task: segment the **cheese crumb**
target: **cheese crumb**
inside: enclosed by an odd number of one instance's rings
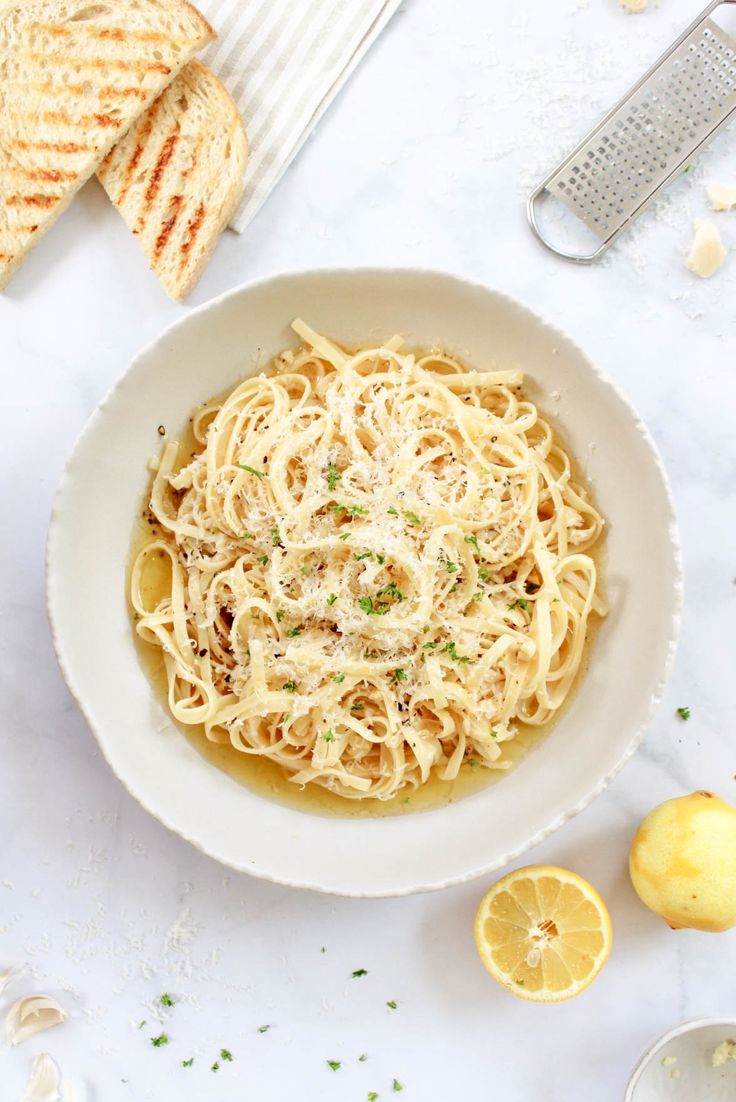
[[[709,278],[719,269],[726,257],[727,253],[716,227],[710,222],[698,222],[696,226],[696,231],[687,261],[687,266],[690,271],[702,278]]]
[[[666,1056],[662,1058],[661,1062],[662,1066],[668,1066],[677,1063],[677,1057],[669,1055],[671,1056]]]
[[[732,185],[713,184],[709,184],[706,189],[709,202],[714,211],[727,211],[736,207],[736,186]]]
[[[648,7],[648,0],[620,0],[622,7],[628,12],[632,14],[637,14],[642,12]]]
[[[718,1067],[723,1066],[728,1060],[736,1060],[736,1041],[732,1040],[725,1040],[714,1049],[711,1059],[711,1063],[713,1067]]]

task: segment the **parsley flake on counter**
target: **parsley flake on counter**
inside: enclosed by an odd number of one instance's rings
[[[330,464],[327,469],[326,477],[328,488],[331,492],[336,488],[337,482],[341,480],[342,476],[340,471],[332,464]]]
[[[390,1009],[394,1010],[397,1009],[398,1005],[396,1001],[395,1000],[391,1000],[386,1002],[386,1006]]]
[[[689,707],[678,707],[676,711],[678,716],[683,720],[687,720],[690,718],[691,712]]]
[[[367,1102],[376,1102],[379,1098],[379,1093],[372,1091],[367,1094]]]
[[[244,464],[238,464],[239,468],[255,476],[260,479],[263,479],[265,476],[265,472],[256,469],[248,465]]]
[[[220,1058],[224,1061],[231,1062],[233,1061],[233,1057],[230,1051],[224,1048],[220,1049]]]
[[[186,1060],[182,1060],[181,1062],[181,1066],[184,1067],[190,1067],[193,1065],[194,1059],[193,1057]]]
[[[144,1019],[139,1022],[137,1027],[140,1031],[147,1023],[147,1020]]]
[[[332,606],[337,599],[337,594],[331,593],[329,597],[327,598],[326,602],[328,606]]]
[[[364,976],[368,974],[367,970],[363,968],[359,968],[361,969],[354,970],[351,974],[353,978],[358,978]]]
[[[331,743],[336,741],[335,736],[332,729],[328,729],[323,735],[322,737],[325,742]]]
[[[301,627],[289,628],[287,632],[287,637],[294,638],[301,634],[302,629]]]
[[[333,1071],[338,1071],[341,1067],[341,1062],[334,1060],[327,1060],[326,1063],[329,1068]]]
[[[295,693],[297,686],[294,681],[286,681],[282,686],[282,690],[286,691],[290,693]]]
[[[526,600],[517,598],[512,602],[508,605],[508,609],[512,610],[517,607],[518,607],[526,611],[528,610],[528,603]]]
[[[344,681],[346,676],[344,672],[339,674],[333,677],[333,682],[340,684]]]
[[[160,997],[159,1001],[162,1006],[171,1007],[175,1005],[174,1001],[168,993],[163,993]]]
[[[359,1062],[365,1062],[367,1059],[367,1053],[362,1053],[358,1058]]]
[[[153,1047],[161,1047],[169,1043],[169,1038],[166,1033],[162,1033],[156,1037],[152,1037],[150,1040]]]
[[[402,1084],[394,1077],[392,1084],[392,1088],[393,1092],[399,1092],[404,1089]]]
[[[258,1027],[257,1031],[261,1034],[265,1033],[271,1028],[269,1024],[265,1024]]]
[[[216,1061],[212,1064],[211,1069],[212,1072],[216,1072],[218,1071],[220,1066],[218,1062]]]

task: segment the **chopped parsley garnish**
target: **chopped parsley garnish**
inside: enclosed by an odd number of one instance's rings
[[[517,598],[512,602],[508,605],[508,609],[512,610],[517,607],[518,607],[526,611],[528,610],[528,603],[526,600]]]
[[[326,477],[328,488],[331,492],[336,488],[337,482],[341,480],[342,476],[340,471],[332,464],[330,464],[327,469]]]
[[[448,653],[451,659],[462,663],[466,663],[470,661],[469,656],[462,656],[457,653],[456,643],[451,639],[442,649],[440,653]]]
[[[474,758],[470,758],[468,761],[468,765],[472,768],[477,768],[480,764],[479,760]]]
[[[482,591],[476,591],[473,595],[472,599],[477,602],[481,601],[483,597],[483,595]]]
[[[155,1047],[160,1047],[169,1043],[169,1038],[166,1033],[162,1033],[156,1037],[151,1037],[151,1044]]]
[[[435,650],[439,644],[436,642],[428,642],[423,645],[423,649]]]
[[[278,527],[271,527],[271,534],[272,542],[273,546],[278,546],[280,543],[280,536]]]
[[[473,536],[465,536],[463,541],[467,544],[474,546],[476,553],[480,554],[477,537]]]
[[[484,568],[479,568],[478,575],[481,581],[488,581],[491,576],[489,572]]]
[[[267,1032],[270,1028],[270,1024],[265,1024],[258,1027],[257,1031],[262,1034]]]
[[[296,683],[292,680],[286,682],[282,685],[282,689],[290,693],[294,693],[297,687]]]
[[[285,615],[285,611],[280,609],[276,611],[276,619],[278,623],[281,623]]]
[[[398,1004],[395,1000],[391,1000],[386,1002],[386,1006],[390,1009],[394,1010],[397,1009]]]
[[[351,974],[353,978],[358,978],[364,976],[368,974],[367,970],[363,968],[355,970]]]
[[[393,1092],[399,1092],[403,1090],[403,1085],[394,1077],[392,1084],[392,1088]]]
[[[230,1051],[224,1048],[220,1049],[220,1058],[224,1061],[231,1062],[233,1061],[233,1057]]]
[[[194,1059],[193,1057],[186,1060],[182,1060],[181,1062],[181,1066],[184,1067],[190,1067],[193,1065]]]
[[[341,1062],[334,1060],[327,1060],[326,1063],[329,1068],[333,1071],[338,1071],[341,1067]]]
[[[175,1005],[174,1001],[169,994],[165,993],[160,996],[159,1002],[162,1006],[171,1007]]]
[[[300,569],[302,574],[306,576],[309,575],[311,568],[309,564],[303,564]]]
[[[346,541],[350,538],[351,534],[350,532],[344,532],[346,533],[341,534],[338,538],[344,542],[345,541]]]
[[[686,721],[690,718],[691,712],[689,707],[677,707],[677,714],[681,719]]]
[[[364,710],[365,706],[363,702],[356,702],[351,705],[351,712],[359,712]]]
[[[402,682],[406,681],[407,674],[403,668],[397,668],[392,671],[392,677],[395,682]]]
[[[334,676],[333,679],[334,682],[340,684],[344,681],[346,676],[344,672]]]
[[[354,554],[353,558],[357,561],[361,561],[367,559],[373,559],[373,551],[368,551],[360,554]]]
[[[446,568],[448,573],[453,573],[457,572],[458,568],[457,564],[451,561],[446,561]]]
[[[494,738],[495,740],[498,736],[497,730],[491,730],[490,733],[490,737]]]
[[[404,595],[400,589],[392,582],[376,592],[376,597],[379,598],[386,596],[393,597],[396,601],[401,602],[405,599]]]
[[[239,537],[240,540],[251,540],[255,539],[255,534],[247,531],[242,533]]]
[[[263,479],[265,475],[265,472],[256,469],[248,465],[244,464],[238,464],[239,468],[255,476],[260,479]]]
[[[337,599],[337,594],[331,593],[329,597],[327,598],[326,602],[328,606],[332,606]]]
[[[345,507],[349,516],[353,519],[358,516],[368,514],[368,510],[358,506],[353,505]]]
[[[302,629],[301,627],[289,628],[287,632],[287,637],[291,638],[295,638],[301,634]]]
[[[335,736],[332,729],[328,729],[322,736],[325,742],[331,743],[336,741]]]
[[[268,555],[263,554],[265,555],[259,556],[258,556],[256,561],[260,564],[265,566],[268,562]]]
[[[387,511],[388,514],[394,516],[398,516],[399,514],[396,508],[392,506],[390,506]]]
[[[372,598],[368,596],[364,596],[359,599],[358,603],[360,608],[366,615],[370,615],[374,613],[373,603]]]
[[[382,565],[385,563],[385,556],[379,553],[376,553],[376,558],[379,564]]]
[[[412,512],[404,512],[403,517],[412,525],[417,526],[421,526],[423,522],[416,513]]]

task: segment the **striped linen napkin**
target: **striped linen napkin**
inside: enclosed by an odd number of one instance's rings
[[[244,196],[229,225],[241,233],[251,221],[345,81],[399,6],[400,0],[200,0],[198,5],[218,33],[218,39],[202,57],[230,91],[244,119],[250,148]]]

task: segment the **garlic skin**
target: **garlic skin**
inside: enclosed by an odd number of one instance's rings
[[[40,994],[23,997],[11,1006],[5,1021],[5,1033],[6,1043],[10,1046],[16,1045],[39,1032],[64,1022],[66,1015],[65,1011],[55,999],[47,995]]]
[[[0,972],[0,996],[13,983],[20,973],[21,969],[19,968],[11,968],[4,971]]]
[[[60,1073],[58,1067],[52,1058],[48,1054],[42,1053],[34,1059],[29,1080],[21,1102],[60,1102]]]

